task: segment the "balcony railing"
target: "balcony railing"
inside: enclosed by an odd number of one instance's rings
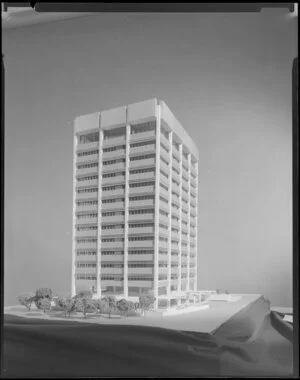
[[[98,220],[98,218],[94,217],[96,218],[77,218],[76,225],[80,226],[83,225],[93,225],[97,224]]]
[[[129,201],[129,206],[130,208],[134,208],[138,207],[139,208],[150,207],[154,207],[155,201],[154,199],[148,199],[144,200],[141,200]]]
[[[169,161],[169,154],[162,146],[160,150],[161,157],[167,161],[168,163]]]
[[[101,242],[101,249],[112,249],[110,250],[117,249],[123,249],[124,247],[124,242],[114,241],[112,242]]]
[[[76,263],[80,262],[83,263],[95,263],[95,264],[97,263],[97,259],[96,255],[79,255],[81,256],[76,256]]]
[[[117,175],[119,176],[111,177],[106,177],[102,178],[102,185],[109,185],[119,183],[121,183],[125,181],[125,175]]]
[[[81,143],[77,144],[76,149],[77,152],[86,151],[95,150],[99,148],[99,142],[92,142],[90,143]]]
[[[79,230],[81,231],[76,231],[76,237],[97,237],[97,230]]]
[[[77,157],[76,162],[77,164],[82,163],[94,162],[98,162],[99,158],[99,155],[97,154],[90,154],[92,155],[88,155]]]
[[[97,175],[98,173],[98,166],[93,166],[95,167],[83,168],[77,168],[76,171],[76,175],[77,177],[82,176],[93,175]]]
[[[96,205],[80,205],[76,206],[76,213],[83,212],[97,212],[98,208],[98,207],[97,203]]]
[[[97,249],[97,242],[76,242],[76,248],[79,249],[93,249],[93,250]]]
[[[153,171],[149,172],[139,173],[134,174],[130,174],[129,179],[129,180],[133,181],[134,180],[152,180],[155,178],[155,172]]]
[[[77,188],[86,187],[94,187],[98,185],[98,179],[91,179],[93,180],[88,180],[78,181],[76,182],[76,186]]]
[[[172,152],[173,156],[179,160],[180,162],[180,156],[179,151],[176,150],[176,148],[172,147]]]
[[[122,189],[108,190],[102,191],[102,198],[111,198],[116,196],[120,196],[124,197],[125,195],[125,189],[121,188]]]
[[[154,157],[152,158],[137,160],[130,161],[130,169],[137,168],[147,167],[151,167],[155,166],[155,159]]]
[[[155,130],[153,130],[151,131],[141,132],[133,134],[130,135],[130,141],[133,142],[145,140],[149,140],[150,139],[155,138]]]
[[[85,200],[97,200],[98,198],[98,192],[88,192],[86,193],[76,193],[76,201]]]
[[[105,267],[103,268],[102,266],[101,271],[101,275],[104,274],[119,275],[123,275],[124,271],[124,269],[122,268],[115,268],[109,267],[105,268]]]
[[[154,226],[152,227],[145,227],[135,228],[129,227],[128,232],[130,234],[144,234],[142,233],[149,234],[153,234],[154,232]]]
[[[125,169],[125,162],[121,162],[119,163],[107,165],[103,165],[102,168],[102,172],[112,172],[118,170],[124,171]]]
[[[101,279],[101,286],[106,287],[108,286],[123,287],[124,282],[119,280],[107,280]]]
[[[197,182],[196,184],[196,180],[191,177],[190,179],[191,185],[192,186],[195,188],[196,188]]]
[[[121,144],[126,142],[126,136],[124,135],[121,136],[113,137],[106,139],[103,140],[103,147],[111,146]]]
[[[153,275],[153,268],[149,267],[145,267],[133,268],[129,267],[128,270],[128,275]]]
[[[141,247],[142,248],[153,248],[154,246],[154,240],[138,240],[136,241],[129,241],[128,243],[128,247],[131,248],[137,248]]]
[[[143,287],[152,288],[153,286],[153,281],[149,281],[143,280],[144,281],[138,280],[129,280],[128,282],[128,286],[131,287]]]
[[[147,213],[143,214],[129,214],[129,220],[130,222],[134,221],[138,221],[151,220],[151,222],[154,218],[154,213]]]
[[[115,210],[120,209],[120,210],[124,209],[125,205],[125,202],[116,202],[112,203],[106,203],[102,204],[102,210]]]
[[[166,137],[165,136],[162,132],[160,136],[162,143],[163,141],[164,146],[165,144],[168,149],[170,148],[170,144],[168,138]]]
[[[124,229],[116,228],[114,229],[102,229],[101,231],[101,235],[104,236],[108,236],[123,235],[125,230]]]
[[[129,195],[138,194],[153,194],[153,193],[155,190],[155,186],[153,185],[149,186],[133,187],[131,187],[129,189]]]
[[[105,216],[101,217],[101,222],[102,224],[109,223],[121,223],[125,221],[125,216],[123,215],[115,215],[111,216]]]
[[[124,255],[101,255],[101,262],[118,262],[123,263],[124,261]]]
[[[112,158],[120,158],[126,155],[126,150],[124,149],[120,149],[116,150],[107,152],[103,152],[102,159],[104,160]]]
[[[154,255],[152,254],[129,254],[128,257],[128,261],[153,261],[154,259]]]
[[[147,154],[154,153],[155,151],[155,144],[149,144],[145,145],[136,147],[130,147],[130,155],[137,154]]]
[[[164,188],[160,187],[160,195],[164,197],[165,199],[169,199],[169,191],[165,190]]]

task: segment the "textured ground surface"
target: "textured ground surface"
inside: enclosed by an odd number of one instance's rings
[[[268,301],[261,297],[232,317],[215,330],[212,334],[136,325],[104,323],[100,324],[61,320],[27,318],[6,314],[4,324],[4,348],[3,377],[106,377],[146,377],[171,377],[240,376],[288,376],[292,374],[292,327],[286,323],[274,312],[270,312]]]

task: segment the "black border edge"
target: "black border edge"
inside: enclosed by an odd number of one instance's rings
[[[293,60],[292,75],[292,110],[293,148],[292,146],[293,154],[292,158],[293,162],[293,330],[294,334],[293,347],[293,357],[294,375],[297,379],[299,376],[299,234],[299,215],[298,211],[299,205],[299,177],[298,173],[299,167],[299,138],[298,115],[298,57]]]
[[[2,66],[1,81],[2,85],[1,104],[1,121],[0,156],[0,180],[1,184],[0,197],[0,231],[1,237],[0,241],[1,247],[0,246],[1,262],[0,268],[1,272],[1,290],[0,303],[1,301],[0,322],[1,328],[0,333],[1,339],[1,377],[3,377],[4,368],[3,367],[3,362],[4,352],[3,354],[4,340],[3,336],[4,330],[4,91],[5,70],[4,67],[4,56],[2,52]]]

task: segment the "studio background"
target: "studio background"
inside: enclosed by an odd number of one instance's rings
[[[297,19],[288,18],[286,10],[275,9],[251,14],[99,14],[41,25],[2,31],[5,71],[5,216],[4,289],[5,305],[16,304],[16,295],[45,285],[60,293],[71,292],[72,186],[73,120],[77,116],[153,98],[164,100],[196,143],[199,150],[198,253],[198,289],[225,289],[233,293],[261,293],[275,306],[292,307],[292,111],[291,84],[292,62],[297,55]]]

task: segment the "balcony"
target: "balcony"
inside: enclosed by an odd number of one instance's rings
[[[171,226],[174,228],[179,229],[179,221],[176,221],[172,219],[171,222]]]
[[[190,202],[193,207],[196,207],[196,203],[195,198],[191,198]]]
[[[169,212],[169,204],[168,204],[161,200],[159,200],[159,209],[166,212]]]
[[[125,202],[115,202],[113,203],[106,203],[102,204],[102,210],[123,210],[125,207]]]
[[[179,150],[177,150],[173,145],[172,150],[172,154],[179,162],[180,160],[180,155]]]
[[[110,275],[123,275],[124,271],[124,269],[122,268],[113,268],[109,267],[105,268],[106,267],[102,268],[101,266],[101,275],[107,274]]]
[[[138,240],[136,241],[128,241],[128,247],[131,248],[153,248],[154,246],[154,240]]]
[[[128,232],[130,235],[143,234],[153,234],[154,232],[154,226],[152,227],[148,226],[150,227],[146,227],[134,228],[129,227]]]
[[[187,181],[188,183],[189,179],[189,174],[184,168],[182,171],[182,175],[183,179]]]
[[[162,171],[166,174],[169,175],[170,173],[170,166],[165,164],[161,159],[160,163],[160,167],[161,171]]]
[[[131,287],[141,287],[152,288],[153,286],[153,281],[145,280],[129,280],[128,282],[128,286]]]
[[[171,231],[171,238],[177,241],[179,241],[179,231],[174,232],[176,231]]]
[[[161,215],[159,215],[159,220],[163,223],[169,224],[169,217],[168,217],[164,215],[159,214]]]
[[[126,156],[126,150],[124,149],[120,149],[116,150],[107,152],[103,152],[102,159],[103,161],[108,159],[112,159],[123,158],[123,156]]]
[[[169,152],[167,152],[161,145],[160,153],[161,157],[168,162],[170,161]]]
[[[182,223],[181,228],[184,233],[188,233],[188,225],[187,225],[184,223]]]
[[[96,204],[94,205],[80,205],[76,206],[76,213],[85,212],[97,212],[98,210],[98,205]]]
[[[99,142],[93,142],[89,143],[81,143],[77,144],[76,149],[77,152],[88,151],[93,150],[97,150],[99,147]]]
[[[147,213],[143,214],[129,214],[129,220],[130,222],[137,221],[143,221],[148,220],[152,221],[154,218],[154,213]]]
[[[88,155],[77,157],[76,159],[76,163],[78,164],[85,163],[98,162],[99,158],[99,155],[97,154],[90,154],[92,155]]]
[[[184,222],[188,223],[188,218],[187,214],[183,213],[182,213],[181,217],[183,221],[186,221]]]
[[[84,230],[82,231],[76,231],[76,237],[97,237],[97,230]]]
[[[97,259],[96,255],[79,255],[81,256],[76,256],[76,263],[95,263],[95,264],[97,263]]]
[[[164,241],[159,241],[159,249],[163,249],[168,250],[169,247],[169,243]]]
[[[117,228],[113,229],[102,229],[101,232],[101,236],[112,236],[112,237],[116,235],[124,235],[125,229],[124,231],[124,227],[123,229]]]
[[[159,267],[158,270],[158,274],[168,274],[168,268],[166,267]]]
[[[130,135],[130,142],[139,142],[139,141],[155,139],[156,134],[154,129],[150,131],[140,132],[133,134]]]
[[[197,176],[196,171],[196,170],[192,165],[191,167],[191,175],[196,178],[196,174]]]
[[[123,287],[124,282],[119,280],[107,280],[101,279],[101,286],[103,287],[112,286],[119,287]]]
[[[117,170],[124,171],[125,171],[125,162],[120,162],[118,163],[106,165],[102,165],[102,171],[103,173],[117,171]]]
[[[147,199],[145,200],[141,200],[129,201],[129,208],[135,208],[154,207],[155,203],[155,200],[153,199]]]
[[[187,182],[184,180],[182,182],[182,188],[185,189],[186,193],[187,192],[189,191],[189,187]]]
[[[172,183],[172,191],[175,192],[179,197],[180,193],[180,188],[176,183]]]
[[[96,225],[98,222],[98,218],[77,218],[76,224],[77,226],[88,225]]]
[[[137,160],[130,161],[130,169],[146,167],[151,167],[155,166],[155,159],[154,157],[152,158]]]
[[[76,171],[76,177],[91,175],[98,175],[98,166],[93,166],[95,167],[87,168],[77,168]]]
[[[187,213],[188,211],[188,204],[184,202],[182,202],[182,209],[186,211]]]
[[[170,144],[168,138],[166,137],[165,136],[162,132],[160,135],[161,142],[169,149],[170,149]]]
[[[152,267],[147,267],[141,268],[143,267],[135,268],[128,267],[128,275],[152,275],[152,277],[154,273],[153,273],[154,271]]]
[[[102,191],[102,198],[111,198],[117,196],[125,197],[125,189],[121,188],[122,189],[108,190]]]
[[[136,261],[149,261],[153,262],[154,258],[154,255],[152,254],[128,254],[128,260],[129,262]]]
[[[81,243],[75,242],[76,248],[77,249],[91,249],[96,250],[97,248],[97,242],[79,242]]]
[[[164,188],[160,187],[159,191],[161,196],[162,196],[166,199],[169,199],[169,191],[165,190]]]
[[[145,145],[136,147],[130,147],[130,155],[143,154],[143,155],[153,153],[155,153],[155,144],[149,144]]]
[[[123,263],[124,261],[124,255],[101,255],[101,262],[118,262]]]
[[[86,193],[76,193],[76,201],[87,200],[97,200],[98,198],[98,192],[88,192]]]
[[[196,208],[192,207],[190,207],[190,214],[195,217],[196,215]]]
[[[197,184],[195,179],[191,178],[190,177],[190,182],[192,187],[196,188]]]
[[[116,241],[112,241],[114,242],[101,242],[101,249],[107,249],[111,250],[118,249],[124,249],[124,242]]]
[[[131,187],[129,189],[129,193],[130,197],[131,195],[140,194],[138,195],[147,194],[153,194],[155,191],[155,186],[153,185],[149,186],[133,187]]]
[[[180,184],[181,183],[180,176],[176,173],[173,171],[172,174],[172,179],[178,184]]]
[[[105,148],[109,146],[121,145],[122,144],[126,143],[126,135],[121,135],[123,136],[113,137],[112,139],[112,137],[108,139],[104,139],[103,142],[103,147]]]
[[[180,166],[178,162],[173,158],[172,161],[172,170],[176,172],[180,172]]]
[[[102,178],[102,185],[111,185],[115,184],[122,183],[125,181],[125,175],[116,175],[118,176]]]
[[[178,263],[179,261],[179,256],[177,255],[172,255],[171,258],[171,262],[173,262]]]
[[[176,208],[172,206],[171,212],[172,210],[172,215],[176,216],[178,219],[180,215],[180,213],[179,209]]]
[[[101,218],[101,222],[102,224],[109,223],[121,223],[125,221],[125,216],[123,215],[115,215],[111,216],[105,216]]]
[[[171,243],[171,249],[175,251],[179,251],[179,244]]]
[[[76,186],[77,188],[86,187],[93,187],[98,186],[98,179],[91,179],[93,180],[88,180],[78,181],[76,182]]]
[[[96,275],[96,267],[92,268],[77,268],[76,266],[76,274],[85,274]]]
[[[179,209],[180,206],[180,202],[179,198],[172,196],[172,203],[173,203],[178,206]]]
[[[182,191],[182,199],[188,202],[189,202],[189,196],[188,192],[184,191]]]
[[[156,179],[155,178],[155,171],[151,171],[151,172],[138,173],[134,174],[130,174],[129,176],[129,180],[132,181],[152,180]]]
[[[92,286],[96,286],[96,279],[94,280],[85,280],[81,279],[81,280],[76,279],[75,282],[76,290],[89,290]]]

